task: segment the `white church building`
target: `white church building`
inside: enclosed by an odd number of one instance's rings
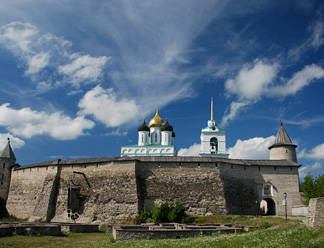
[[[177,151],[174,145],[175,134],[172,127],[169,123],[167,118],[165,123],[159,114],[159,110],[158,107],[155,115],[150,121],[148,126],[145,121],[145,119],[142,125],[138,129],[138,145],[122,146],[121,149],[121,157],[126,156],[177,156]]]
[[[177,156],[177,151],[174,144],[175,136],[173,129],[166,118],[166,122],[159,116],[159,110],[158,107],[156,113],[147,126],[145,119],[142,125],[138,127],[138,141],[137,145],[121,146],[121,157],[126,156]],[[215,157],[228,158],[228,154],[226,152],[226,133],[224,129],[217,126],[217,122],[214,120],[213,113],[213,97],[211,100],[211,118],[208,122],[208,126],[202,129],[200,139],[201,137],[201,148],[199,156],[202,157]]]

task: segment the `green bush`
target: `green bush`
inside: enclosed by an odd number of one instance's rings
[[[188,223],[188,221],[192,222],[192,220],[187,219],[186,221],[185,219],[187,216],[185,212],[185,208],[181,203],[177,203],[175,207],[169,206],[168,203],[162,203],[160,207],[153,203],[153,207],[151,212],[150,213],[147,209],[147,205],[145,203],[144,208],[140,215],[135,218],[135,223],[139,224],[142,223],[151,222],[158,223],[167,222]]]
[[[168,204],[169,203],[162,203],[160,207],[159,207],[155,204],[153,205],[152,214],[153,221],[156,223],[169,222],[169,217],[168,219],[169,213],[171,209]]]
[[[184,206],[180,203],[176,203],[176,206],[170,210],[168,217],[170,222],[176,222],[178,223],[183,222],[184,217],[186,217],[185,210]]]

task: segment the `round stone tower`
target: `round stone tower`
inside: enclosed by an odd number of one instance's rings
[[[296,149],[297,145],[293,144],[287,133],[284,128],[282,123],[280,120],[280,127],[277,134],[276,138],[273,144],[268,148],[270,151],[270,160],[289,160],[297,163]]]
[[[11,173],[13,166],[15,166],[16,162],[16,158],[10,145],[10,140],[8,137],[8,142],[6,146],[0,155],[0,217],[5,217],[7,214],[6,207],[6,202],[8,198],[9,191],[11,178]]]

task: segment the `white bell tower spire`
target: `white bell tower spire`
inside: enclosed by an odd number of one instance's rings
[[[206,128],[203,128],[201,134],[201,150],[199,156],[216,157],[228,158],[229,153],[228,155],[226,152],[226,133],[224,129],[217,126],[217,123],[214,119],[214,109],[213,98],[211,98],[211,117]]]

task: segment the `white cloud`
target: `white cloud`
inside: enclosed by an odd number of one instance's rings
[[[248,100],[256,100],[266,92],[268,88],[274,81],[277,75],[279,67],[277,63],[268,64],[261,60],[255,60],[253,63],[245,64],[238,74],[236,78],[227,80],[225,84],[225,88],[227,92],[231,94],[236,95],[241,99]]]
[[[221,121],[220,126],[224,127],[227,126],[228,122],[236,118],[237,115],[242,111],[244,107],[249,105],[251,103],[248,101],[244,101],[246,102],[232,102],[230,106],[231,107],[227,107]]]
[[[50,59],[50,55],[48,53],[42,52],[41,52],[27,59],[27,62],[29,67],[27,71],[26,72],[27,76],[29,74],[33,74],[37,73],[43,69],[48,65]]]
[[[324,160],[324,143],[315,147],[309,151],[308,151],[305,149],[301,150],[298,154],[298,157],[301,158],[305,158],[317,160]]]
[[[8,48],[9,49],[15,53],[15,55],[22,54],[28,54],[32,53],[31,48],[33,44],[34,39],[32,38],[37,35],[39,31],[36,27],[29,23],[11,22],[11,23],[1,27],[0,30],[0,42],[7,46]]]
[[[9,131],[15,135],[24,137],[29,138],[36,135],[48,135],[56,139],[63,140],[76,139],[78,136],[85,135],[85,130],[94,128],[94,123],[91,121],[84,118],[84,116],[79,116],[73,119],[65,115],[60,112],[56,112],[49,114],[32,110],[29,108],[24,108],[17,110],[9,107],[10,105],[9,103],[5,103],[0,106],[0,126],[4,126]]]
[[[7,144],[7,138],[10,138],[10,144],[13,149],[17,149],[22,148],[25,144],[25,142],[19,138],[12,135],[8,133],[0,133],[0,154],[4,148]]]
[[[178,156],[198,156],[200,152],[201,146],[201,144],[196,144],[196,143],[192,145],[188,148],[181,148],[178,152]]]
[[[235,79],[230,79],[226,81],[225,86],[226,94],[229,96],[234,96],[238,99],[232,102],[230,106],[226,110],[223,116],[221,126],[226,126],[230,120],[234,120],[242,110],[242,108],[247,107],[252,104],[254,104],[260,100],[262,96],[269,97],[285,97],[296,94],[311,83],[324,78],[324,68],[314,64],[305,66],[302,70],[297,72],[287,81],[281,84],[274,84],[276,78],[279,71],[279,67],[278,63],[268,64],[260,60],[256,60],[251,64],[245,64],[239,72]]]
[[[49,82],[41,81],[43,82],[39,82],[37,85],[37,90],[40,92],[46,92],[50,91],[53,87],[50,82]]]
[[[112,88],[105,90],[99,85],[94,88],[86,93],[82,99],[80,100],[78,105],[80,109],[79,114],[84,115],[91,115],[97,120],[103,123],[108,127],[116,127],[120,125],[137,119],[140,113],[141,109],[134,100],[130,100],[125,98],[118,99],[113,89]]]
[[[270,156],[269,152],[268,147],[272,145],[275,139],[275,136],[271,136],[266,138],[261,137],[257,137],[246,140],[241,140],[239,139],[233,147],[229,148],[227,152],[229,153],[229,158],[236,159],[264,159],[268,160]]]
[[[71,43],[65,39],[49,33],[43,33],[39,31],[37,27],[29,23],[13,22],[0,27],[0,43],[12,52],[19,62],[19,66],[25,70],[25,75],[29,76],[33,82],[48,82],[55,78],[63,83],[55,85],[57,86],[65,84],[69,84],[77,88],[82,84],[94,83],[100,81],[103,75],[103,71],[108,60],[107,56],[94,57],[87,55],[81,55],[70,51]],[[44,92],[42,88],[39,92]],[[57,76],[62,75],[61,79]]]
[[[312,82],[316,80],[324,78],[324,69],[321,67],[314,64],[310,65],[308,65],[304,67],[301,71],[296,72],[290,80],[286,83],[282,85],[271,88],[270,87],[269,91],[265,93],[270,96],[284,96],[295,94],[302,89],[307,86]]]
[[[58,67],[58,72],[62,74],[66,77],[65,81],[70,83],[79,88],[80,83],[85,83],[89,82],[90,83],[98,81],[102,77],[104,68],[108,60],[107,56],[103,56],[96,58],[86,55],[82,56],[77,54],[71,54],[71,63]]]
[[[299,175],[301,179],[306,177],[309,174],[314,175],[321,174],[322,172],[322,164],[318,162],[316,162],[312,165],[309,165],[300,167],[299,170]]]
[[[311,44],[316,51],[324,42],[324,36],[323,38],[324,30],[324,22],[320,20],[317,20],[314,25],[312,37]]]

